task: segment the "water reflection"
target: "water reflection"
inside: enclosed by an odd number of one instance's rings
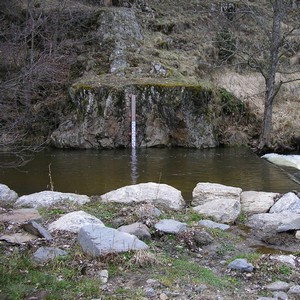
[[[47,150],[36,155],[35,159],[26,166],[18,170],[11,169],[7,170],[0,169],[0,183],[6,184],[21,195],[48,189],[50,181],[49,176],[49,166],[51,162],[51,171],[55,190],[65,192],[75,192],[90,195],[99,195],[109,191],[126,185],[150,181],[169,184],[182,191],[184,198],[189,201],[192,197],[192,191],[198,182],[211,182],[240,187],[244,190],[279,192],[286,192],[299,189],[299,185],[291,180],[286,172],[252,153],[249,149],[242,147],[238,148],[223,148],[199,150],[193,149],[128,149],[96,151],[86,150],[69,151],[63,150]]]
[[[131,184],[137,184],[138,175],[137,168],[137,162],[138,164],[137,158],[136,149],[134,146],[131,150]]]

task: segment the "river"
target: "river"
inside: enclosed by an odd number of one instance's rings
[[[138,149],[133,152],[129,149],[113,150],[57,150],[49,149],[36,154],[33,160],[24,167],[17,169],[0,169],[0,182],[7,185],[21,195],[42,191],[50,188],[50,173],[55,191],[70,192],[89,195],[98,195],[126,185],[145,182],[156,182],[169,184],[181,190],[185,199],[189,201],[192,197],[192,191],[198,182],[208,182],[240,187],[244,190],[279,192],[283,193],[299,189],[299,185],[292,179],[297,177],[299,170],[292,168],[285,168],[276,166],[254,154],[251,150],[244,147],[218,148],[201,150],[180,148],[170,149]]]

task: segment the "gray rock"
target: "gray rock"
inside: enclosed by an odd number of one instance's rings
[[[247,260],[245,259],[235,259],[235,260],[229,263],[227,267],[230,269],[235,270],[237,270],[243,272],[252,272],[253,270],[254,269],[252,264],[247,262]]]
[[[90,202],[90,198],[88,196],[84,195],[79,195],[71,193],[65,193],[50,191],[44,191],[40,192],[28,195],[21,196],[15,203],[15,207],[28,207],[37,208],[46,207],[44,208],[50,207],[53,205],[61,203],[62,204],[65,202],[70,202],[74,204],[81,205],[86,204],[84,203]]]
[[[230,228],[230,226],[226,224],[219,223],[209,220],[200,220],[198,223],[198,224],[207,228],[211,228],[215,229],[226,230]]]
[[[64,215],[57,220],[49,224],[48,228],[50,232],[57,231],[65,231],[77,233],[82,226],[93,224],[103,226],[104,226],[103,222],[97,218],[83,211],[76,211]]]
[[[0,206],[3,206],[10,205],[14,204],[18,197],[18,194],[14,191],[10,189],[7,185],[1,184],[0,185]]]
[[[161,220],[157,223],[154,225],[155,229],[165,233],[172,233],[174,234],[179,233],[185,230],[187,226],[186,223],[184,223],[171,219],[165,219]]]
[[[288,296],[285,292],[281,291],[277,291],[273,293],[274,298],[278,300],[288,300]]]
[[[134,203],[146,202],[151,203],[156,206],[161,206],[168,209],[178,210],[184,207],[185,203],[180,191],[168,185],[150,182],[148,183],[143,183],[135,185],[126,186],[113,191],[107,193],[101,196],[101,200],[108,202],[127,203],[125,204]]]
[[[108,270],[102,270],[98,272],[98,275],[100,280],[103,284],[107,283],[108,279]]]
[[[151,235],[147,226],[142,223],[139,222],[128,225],[125,225],[118,228],[119,231],[128,233],[134,235],[140,239],[147,239],[151,238]]]
[[[21,209],[13,210],[3,214],[0,214],[0,222],[7,222],[13,224],[19,224],[30,221],[40,221],[42,218],[38,211],[39,210],[28,208],[23,208],[25,209]]]
[[[296,256],[292,255],[272,255],[271,254],[270,259],[275,260],[284,264],[292,268],[296,268],[297,260]]]
[[[32,259],[37,263],[46,263],[52,260],[57,257],[63,256],[67,256],[65,255],[69,254],[65,251],[58,248],[50,247],[41,247],[33,254]]]
[[[38,238],[36,236],[28,233],[15,233],[13,234],[9,234],[0,236],[0,240],[3,240],[9,243],[14,244],[20,244],[28,242],[33,241]]]
[[[259,213],[264,213],[268,212],[270,208],[274,205],[274,199],[275,199],[280,195],[277,193],[262,192],[252,191],[246,191],[241,193],[241,204],[242,212],[243,212],[248,215],[251,215]]]
[[[142,219],[145,218],[158,217],[161,215],[161,211],[154,206],[154,205],[150,203],[146,203],[141,205],[135,210],[136,215],[140,218]]]
[[[285,212],[290,213],[296,213],[300,214],[300,201],[299,197],[295,194],[291,192],[284,194],[272,207],[271,206],[270,213],[281,213]]]
[[[84,252],[95,257],[103,255],[110,253],[123,252],[134,250],[138,250],[147,249],[148,247],[145,243],[141,241],[136,237],[127,233],[124,233],[112,228],[104,227],[100,225],[87,225],[80,228],[78,235],[78,239],[82,249]]]
[[[281,281],[277,281],[275,282],[274,282],[265,286],[266,289],[272,291],[288,291],[291,285],[289,283]]]
[[[29,221],[28,223],[22,224],[22,228],[26,231],[30,233],[39,237],[44,238],[47,240],[52,240],[53,238],[49,232],[43,227],[34,221]]]
[[[204,246],[210,244],[214,241],[214,238],[208,233],[204,231],[195,231],[194,234],[194,240],[197,246],[202,247],[200,246]]]
[[[214,183],[202,183],[202,182],[197,184],[197,185],[194,189],[192,195],[193,195],[192,206],[196,206],[205,204],[206,202],[210,202],[216,200],[222,200],[233,199],[239,202],[240,202],[240,197],[242,190],[241,188],[232,187]]]
[[[288,289],[288,294],[295,295],[300,295],[300,285],[295,285],[291,286],[289,290]]]
[[[241,208],[240,201],[235,199],[215,199],[217,200],[212,200],[201,205],[195,207],[192,209],[204,217],[208,217],[211,218],[217,222],[232,224],[237,218],[241,212]]]
[[[282,232],[292,230],[296,230],[300,229],[300,215],[291,213],[264,213],[262,214],[256,214],[249,217],[246,223],[247,226],[254,229],[262,231],[266,233],[275,232]]]

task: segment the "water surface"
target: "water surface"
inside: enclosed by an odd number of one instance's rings
[[[192,191],[198,182],[211,182],[240,187],[244,190],[279,192],[283,193],[299,189],[299,185],[290,178],[293,171],[278,167],[257,156],[249,149],[242,147],[236,148],[221,148],[200,150],[179,148],[173,149],[138,149],[132,153],[131,149],[113,150],[46,150],[37,154],[29,164],[19,169],[0,169],[0,182],[6,184],[20,195],[42,191],[50,188],[49,165],[55,190],[63,192],[72,192],[89,195],[98,195],[126,185],[151,181],[169,184],[181,190],[185,199],[190,200],[192,196]]]

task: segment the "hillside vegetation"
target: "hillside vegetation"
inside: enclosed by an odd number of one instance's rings
[[[241,54],[255,50],[260,59],[266,56],[264,26],[268,26],[268,1],[250,2],[252,12],[265,14],[264,25],[258,26],[246,5],[241,1],[222,2],[218,1],[179,1],[139,0],[117,1],[67,0],[63,1],[47,0],[5,0],[0,3],[1,31],[0,44],[1,104],[1,144],[5,146],[19,146],[47,143],[49,137],[72,108],[68,100],[68,88],[75,82],[92,82],[98,85],[115,85],[135,83],[199,84],[217,91],[221,88],[226,90],[228,102],[236,98],[250,108],[252,116],[248,115],[246,125],[241,120],[244,116],[237,117],[234,112],[222,123],[222,132],[226,133],[220,139],[223,144],[246,143],[254,146],[259,134],[265,88],[263,77],[251,68],[251,61]],[[275,148],[297,147],[299,138],[299,84],[297,81],[282,86],[274,107],[274,131],[272,141]],[[298,28],[290,35],[287,49],[281,59],[281,63],[286,72],[293,72],[293,79],[298,78],[299,60],[299,44],[300,36]],[[283,24],[283,28],[288,28],[289,24]],[[291,1],[291,6],[295,5],[295,1]],[[286,75],[280,75],[283,81]]]

